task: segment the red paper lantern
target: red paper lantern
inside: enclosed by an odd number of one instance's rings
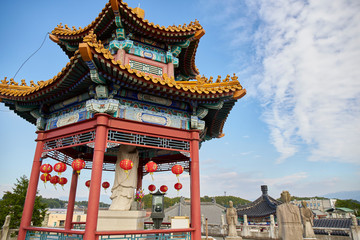
[[[177,182],[174,186],[174,188],[178,191],[182,189],[182,184],[178,182],[178,184]]]
[[[41,164],[40,170],[45,176],[46,177],[48,173],[49,175],[50,171],[51,173],[53,169],[51,165],[49,164],[43,164],[42,166]],[[47,181],[46,179],[45,183]]]
[[[184,169],[181,165],[174,165],[172,168],[172,173],[177,175],[175,176],[177,177],[181,174],[183,173]]]
[[[54,176],[52,176],[50,180],[50,181],[54,186],[56,190],[56,184],[59,183],[60,178],[56,175]]]
[[[156,190],[156,186],[152,184],[148,186],[148,190],[151,192],[155,191]]]
[[[127,159],[123,159],[122,161],[121,159],[120,166],[123,170],[124,170],[127,175],[128,175],[128,171],[132,169],[133,165],[133,162],[131,160]]]
[[[80,172],[85,166],[85,161],[79,158],[77,159],[75,159],[72,163],[72,167],[79,175],[80,173]]]
[[[160,187],[160,191],[164,193],[168,190],[168,187],[165,185],[163,185]]]
[[[51,175],[49,174],[45,174],[45,173],[41,175],[40,178],[45,184],[48,180],[49,182],[51,178]]]
[[[90,186],[91,180],[89,180],[85,182],[85,186],[89,188],[90,188]]]
[[[102,185],[102,186],[104,189],[106,193],[106,189],[110,187],[110,186],[109,182],[103,182]]]
[[[59,184],[62,186],[63,186],[68,182],[67,178],[63,177],[62,176],[59,180]]]
[[[153,176],[153,171],[154,173],[157,169],[157,164],[155,162],[151,161],[149,161],[145,166],[145,170],[150,173],[151,176],[154,181]]]
[[[67,182],[68,181],[67,178],[63,177],[62,176],[59,180],[59,183],[62,187],[64,189],[63,187]]]
[[[62,172],[66,171],[67,167],[65,163],[61,162],[57,163],[54,165],[54,171],[58,173],[58,175],[61,175]]]

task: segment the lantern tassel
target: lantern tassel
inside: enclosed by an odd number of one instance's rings
[[[152,180],[153,181],[154,181],[153,172],[150,172],[150,173]]]
[[[53,183],[55,190],[57,190],[55,183],[54,185]]]
[[[62,184],[61,186],[64,192],[64,188]]]
[[[46,185],[44,181],[44,187],[46,190]]]

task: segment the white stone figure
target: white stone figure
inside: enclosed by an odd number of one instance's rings
[[[351,217],[352,221],[352,225],[354,226],[358,226],[358,224],[356,216],[352,214]]]
[[[288,191],[283,191],[281,194],[281,199],[284,203],[278,206],[276,212],[277,214],[277,220],[278,224],[279,236],[282,240],[303,240],[303,229],[301,221],[300,211],[298,207],[290,203],[291,196]]]
[[[358,226],[358,223],[355,215],[353,215],[351,216],[352,222],[352,224],[350,228],[351,232],[351,236],[353,240],[360,240],[360,226]]]
[[[248,220],[247,215],[243,215],[244,223],[243,222],[243,227],[242,236],[245,237],[250,235],[250,229],[249,231]]]
[[[225,217],[223,213],[221,216],[221,227],[220,225],[221,232],[220,232],[222,236],[223,234],[223,237],[226,233],[226,228]]]
[[[303,224],[304,234],[304,238],[316,238],[313,229],[313,214],[311,210],[311,209],[308,208],[307,205],[306,201],[302,201],[301,204],[302,204],[302,208],[300,210]]]
[[[271,214],[270,217],[270,233],[269,231],[270,236],[268,236],[272,239],[275,239],[276,238],[275,229],[275,224],[274,215]]]
[[[127,145],[121,145],[119,150],[117,154],[117,160],[116,164],[115,173],[114,183],[111,191],[112,193],[111,197],[112,202],[108,210],[116,210],[129,211],[134,198],[135,190],[137,186],[137,182],[139,159],[139,155],[137,150],[135,146]],[[122,169],[120,167],[120,162],[124,159],[128,159],[133,162],[133,166],[131,170],[129,170],[128,174]]]
[[[228,238],[233,239],[243,239],[240,237],[238,237],[236,228],[238,217],[236,209],[233,206],[233,202],[231,201],[229,201],[229,208],[227,208],[226,214],[226,218],[228,226],[228,235],[227,240]]]
[[[11,215],[7,215],[5,219],[5,221],[2,227],[1,236],[1,240],[7,240],[9,232],[9,228],[11,217]]]

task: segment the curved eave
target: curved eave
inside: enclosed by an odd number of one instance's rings
[[[196,40],[191,42],[187,48],[182,50],[179,56],[179,66],[176,73],[179,73],[189,78],[190,79],[194,79],[199,73],[198,69],[196,68],[195,61],[196,53],[199,42],[199,40]]]
[[[199,104],[204,104],[215,103],[222,99],[225,102],[223,108],[216,110],[210,110],[208,116],[204,119],[209,129],[209,137],[220,137],[224,123],[231,109],[237,100],[246,94],[246,90],[244,90],[238,81],[214,83],[206,83],[200,84],[195,81],[177,82],[173,79],[165,75],[161,77],[150,76],[136,70],[131,69],[129,65],[124,66],[118,61],[114,61],[113,57],[110,53],[101,43],[85,43],[87,50],[85,54],[91,54],[100,75],[104,76],[109,83],[112,82],[126,88],[135,90],[172,99],[188,102],[195,101]],[[20,90],[7,84],[5,87],[0,86],[0,100],[3,100],[13,110],[19,115],[34,124],[35,119],[27,112],[21,112],[16,110],[15,103],[20,107],[29,107],[32,109],[37,109],[44,104],[47,106],[79,95],[88,91],[88,87],[93,83],[90,78],[89,69],[83,59],[85,57],[83,51],[76,51],[68,64],[54,77],[46,81],[40,81],[36,86],[31,88],[27,87]]]
[[[91,52],[94,62],[100,74],[104,75],[108,79],[124,86],[143,91],[171,98],[180,99],[187,101],[195,100],[200,101],[213,101],[221,98],[238,99],[245,95],[246,91],[236,79],[236,81],[217,83],[212,83],[199,85],[193,84],[197,81],[187,82],[176,81],[172,78],[169,78],[167,75],[159,76],[148,75],[139,71],[131,69],[129,65],[123,66],[120,61],[115,61],[113,57],[110,53],[101,43],[93,42],[89,42],[81,46],[85,48],[89,48],[89,51],[83,51],[86,52]],[[83,56],[86,58],[92,57],[88,56]]]
[[[166,27],[150,22],[141,18],[125,3],[120,0],[116,0],[116,5],[120,14],[122,22],[124,23],[125,28],[134,33],[149,38],[166,43],[167,44],[182,43],[191,38],[200,39],[204,32],[202,26],[198,23],[185,24],[182,26],[172,26]],[[74,28],[65,27],[60,24],[51,33],[51,39],[57,43],[65,52],[69,57],[73,56],[74,52],[67,49],[65,44],[68,44],[73,47],[77,47],[84,37],[92,30],[101,41],[105,40],[111,37],[112,32],[116,29],[114,12],[112,8],[112,4],[107,3],[102,11],[94,21],[86,27],[77,29],[73,27]]]
[[[33,106],[44,104],[42,103],[50,104],[58,102],[60,98],[63,99],[70,98],[78,95],[86,91],[88,87],[91,82],[89,75],[89,71],[86,65],[81,58],[81,56],[77,50],[75,55],[71,58],[69,63],[55,76],[53,78],[46,81],[41,81],[34,87],[30,89],[25,91],[15,90],[10,91],[0,87],[0,98],[8,101],[15,102],[21,105],[35,105]]]
[[[237,211],[238,215],[243,216],[243,215],[247,215],[249,217],[265,217],[270,215],[271,214],[276,214],[276,206],[280,204],[280,202],[268,196],[266,196],[262,195],[257,199],[253,202],[246,205],[238,208]]]
[[[146,92],[150,90],[155,94],[172,98],[179,98],[187,101],[196,100],[200,102],[212,102],[222,98],[235,99],[241,98],[247,92],[242,87],[238,81],[217,83],[212,83],[199,85],[193,84],[197,81],[183,82],[176,82],[175,80],[164,75],[160,77],[149,75],[139,71],[131,69],[129,65],[124,66],[120,62],[116,62],[108,50],[104,48],[102,44],[94,43],[88,43],[91,53],[94,57],[94,61],[100,74],[104,75],[108,80],[133,88],[142,90]],[[85,86],[86,90],[89,83],[90,85],[89,70],[79,51],[77,51],[68,64],[54,77],[46,81],[40,81],[39,85],[28,90],[23,91],[17,90],[11,90],[4,88],[0,88],[0,98],[20,102],[51,101],[59,96],[77,95]]]

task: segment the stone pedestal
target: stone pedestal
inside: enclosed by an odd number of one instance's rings
[[[229,240],[242,240],[242,237],[238,236],[234,237],[230,237],[228,236],[224,239]]]
[[[133,230],[144,230],[144,220],[146,215],[146,211],[130,211],[110,210],[100,210],[98,216],[97,231],[110,231]]]

